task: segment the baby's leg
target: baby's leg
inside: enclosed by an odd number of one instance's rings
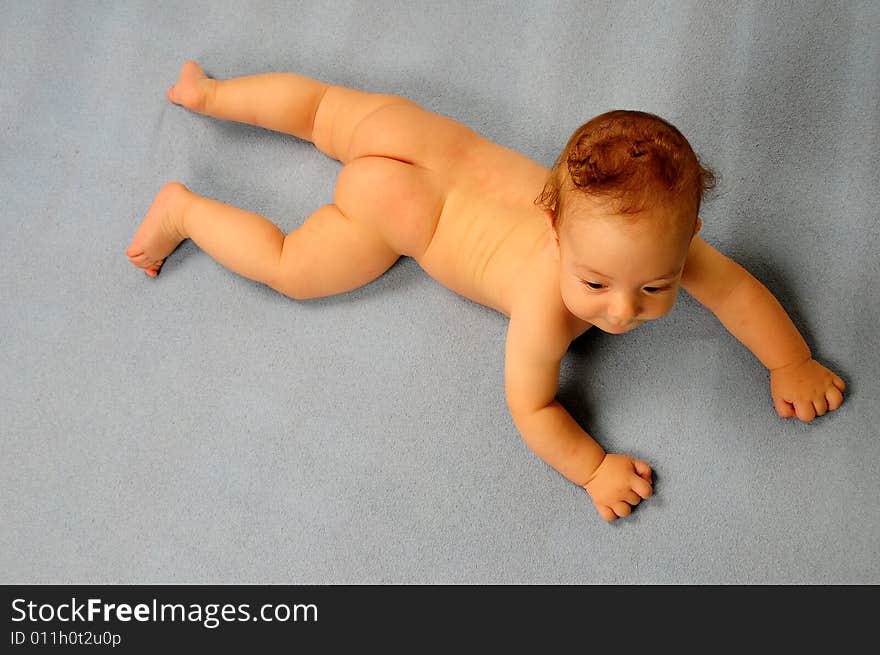
[[[336,85],[332,85],[297,74],[284,72],[253,75],[221,80],[209,78],[196,61],[187,61],[181,69],[178,82],[166,92],[169,100],[196,112],[216,118],[246,123],[289,134],[311,142],[323,153],[344,163],[350,161],[349,152],[356,127],[368,116],[384,106],[392,104],[416,104],[409,100],[392,94],[370,93]]]
[[[196,112],[220,119],[246,123],[289,134],[311,141],[314,118],[321,99],[330,85],[304,76],[286,72],[266,73],[221,80],[208,77],[200,65],[194,61],[187,61],[182,67],[176,84],[168,89],[167,96],[170,101]]]
[[[184,238],[190,238],[217,261],[240,275],[265,284],[282,293],[296,299],[306,299],[342,293],[362,286],[383,274],[399,257],[372,227],[346,218],[333,203],[318,209],[299,227],[285,237],[280,229],[262,216],[192,193],[181,183],[169,183],[160,190],[126,252],[131,262],[152,277],[156,276],[164,260]]]

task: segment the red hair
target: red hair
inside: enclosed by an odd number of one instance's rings
[[[542,192],[535,201],[536,205],[553,212],[558,225],[566,198],[571,193],[612,200],[616,213],[635,215],[658,202],[693,203],[695,207],[694,221],[705,191],[715,186],[715,175],[702,165],[688,142],[678,129],[658,116],[644,112],[625,110],[614,110],[595,117],[576,130],[555,163]]]

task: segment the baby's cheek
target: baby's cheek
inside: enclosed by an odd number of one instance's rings
[[[659,312],[658,318],[667,314],[672,310],[675,304],[677,297],[677,289],[674,291],[669,293],[668,297],[659,302],[657,308]]]
[[[590,314],[594,313],[595,302],[591,302],[590,298],[586,297],[582,289],[571,290],[563,288],[561,291],[564,304],[572,314],[586,320]]]

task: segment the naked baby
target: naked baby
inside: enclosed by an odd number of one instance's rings
[[[555,399],[562,359],[572,341],[593,326],[616,335],[669,313],[681,286],[704,306],[769,369],[771,394],[778,416],[809,421],[841,406],[845,382],[814,359],[806,343],[774,296],[743,268],[700,238],[699,203],[713,179],[679,131],[665,120],[643,112],[612,111],[593,118],[574,132],[552,169],[486,139],[459,122],[431,112],[401,96],[361,92],[290,73],[270,73],[223,80],[209,78],[197,63],[189,60],[166,95],[171,102],[212,117],[256,125],[310,141],[318,150],[342,163],[331,204],[319,208],[288,236],[262,216],[195,194],[178,182],[167,183],[158,193],[126,251],[130,261],[152,278],[181,241],[188,238],[227,268],[298,300],[344,293],[377,279],[401,256],[411,256],[438,283],[509,316],[505,362],[505,392],[512,419],[526,442],[539,457],[589,493],[601,517],[612,522],[652,495],[652,471],[647,463],[623,454],[607,453]]]

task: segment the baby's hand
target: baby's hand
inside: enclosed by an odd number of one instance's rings
[[[650,466],[644,462],[625,455],[607,453],[590,480],[582,486],[590,495],[600,515],[607,521],[612,521],[630,514],[633,506],[652,495],[652,474]]]
[[[810,357],[807,361],[771,370],[771,394],[779,417],[788,418],[795,416],[805,422],[811,421],[818,415],[824,415],[827,411],[839,408],[843,401],[843,392],[847,386],[841,378]]]

